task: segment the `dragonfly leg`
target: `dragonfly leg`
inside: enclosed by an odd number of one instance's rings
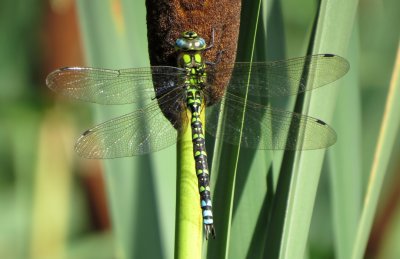
[[[207,46],[209,47],[207,47],[203,50],[207,50],[212,48],[214,44],[214,40],[215,30],[216,29],[212,28],[211,39],[211,43]]]
[[[215,62],[208,61],[204,62],[208,65],[214,66],[218,64],[223,59],[221,58],[224,52],[224,50],[220,50],[219,52],[218,50],[217,56]]]

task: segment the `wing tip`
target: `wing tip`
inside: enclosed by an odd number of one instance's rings
[[[83,68],[77,67],[61,67],[49,73],[46,78],[46,84],[50,90],[57,91],[59,87],[56,86],[58,86],[56,82],[57,80],[63,72],[68,71],[76,70],[80,70]]]
[[[343,73],[338,79],[345,75],[350,69],[350,65],[349,61],[345,58],[339,55],[327,53],[321,55],[324,57],[329,58],[335,58],[339,60],[343,64],[342,68],[342,73]]]

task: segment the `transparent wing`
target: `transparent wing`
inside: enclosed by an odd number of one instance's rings
[[[212,66],[208,66],[208,81],[211,86],[214,82],[218,82],[218,78],[224,77],[228,73],[232,72],[230,82],[228,87],[228,91],[235,94],[240,95],[245,91],[247,84],[249,89],[249,95],[265,97],[282,96],[294,95],[320,87],[335,81],[345,75],[349,69],[349,64],[347,60],[339,56],[330,54],[319,54],[285,60],[269,62],[241,63],[235,63],[232,68],[232,65],[224,66],[218,65]]]
[[[308,150],[324,148],[331,146],[336,142],[336,133],[330,126],[319,120],[311,117],[292,112],[272,109],[266,106],[248,102],[246,106],[245,115],[242,132],[240,131],[243,107],[243,99],[227,93],[228,96],[221,102],[206,109],[207,120],[206,127],[207,132],[216,137],[221,137],[223,141],[231,144],[238,145],[239,141],[243,147],[258,149],[287,150]],[[219,118],[223,119],[222,128],[219,135],[217,135],[217,127]],[[226,108],[226,116],[222,116],[222,108]]]
[[[165,66],[157,67],[135,68],[117,70],[77,67],[69,67],[56,70],[49,74],[46,80],[48,87],[58,93],[65,96],[84,101],[102,104],[124,104],[138,102],[139,98],[145,97],[148,103],[155,95],[154,86],[158,87],[162,91],[166,92],[180,85],[185,74],[184,70],[178,68]],[[153,80],[156,82],[153,87]]]
[[[140,155],[161,150],[175,143],[177,139],[177,132],[175,128],[181,122],[168,120],[160,109],[156,99],[154,102],[148,105],[144,109],[140,109],[128,114],[109,120],[90,129],[83,133],[76,143],[75,149],[80,156],[88,158],[113,158]],[[184,98],[184,94],[176,94],[173,101],[169,98],[165,98],[161,97],[158,101],[162,105],[168,109],[174,110],[178,113],[184,110],[183,102]]]

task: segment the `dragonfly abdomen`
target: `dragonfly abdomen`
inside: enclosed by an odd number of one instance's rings
[[[197,87],[193,87],[189,86],[187,93],[187,104],[192,114],[191,123],[192,135],[193,151],[195,162],[195,166],[200,196],[200,204],[201,206],[206,238],[210,235],[215,238],[215,232],[213,224],[212,204],[209,181],[210,177],[209,176],[207,156],[205,144],[205,139],[203,131],[203,126],[200,117],[202,102],[201,94]]]

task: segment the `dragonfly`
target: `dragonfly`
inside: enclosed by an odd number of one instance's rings
[[[87,158],[102,159],[141,155],[158,151],[173,145],[179,137],[178,131],[191,129],[195,165],[194,169],[197,175],[205,237],[208,239],[210,235],[215,238],[207,156],[205,141],[205,128],[199,116],[206,111],[207,132],[225,142],[247,148],[281,150],[305,150],[325,148],[336,142],[336,133],[330,126],[318,119],[292,112],[272,108],[247,98],[253,96],[263,98],[296,95],[332,83],[346,74],[349,69],[348,60],[334,54],[318,54],[285,60],[264,62],[243,62],[228,64],[213,63],[204,60],[203,53],[213,46],[213,41],[208,47],[206,41],[194,31],[184,31],[174,44],[177,55],[177,66],[156,66],[115,70],[110,69],[83,67],[67,67],[56,70],[49,74],[46,80],[47,87],[64,96],[84,101],[110,105],[136,103],[139,107],[130,113],[111,119],[85,131],[76,142],[75,149],[80,156]],[[218,123],[223,117],[223,109],[229,110],[229,116],[223,120],[224,131],[218,130]],[[221,85],[219,78],[230,78],[228,86]],[[218,96],[216,92],[224,93]]]

